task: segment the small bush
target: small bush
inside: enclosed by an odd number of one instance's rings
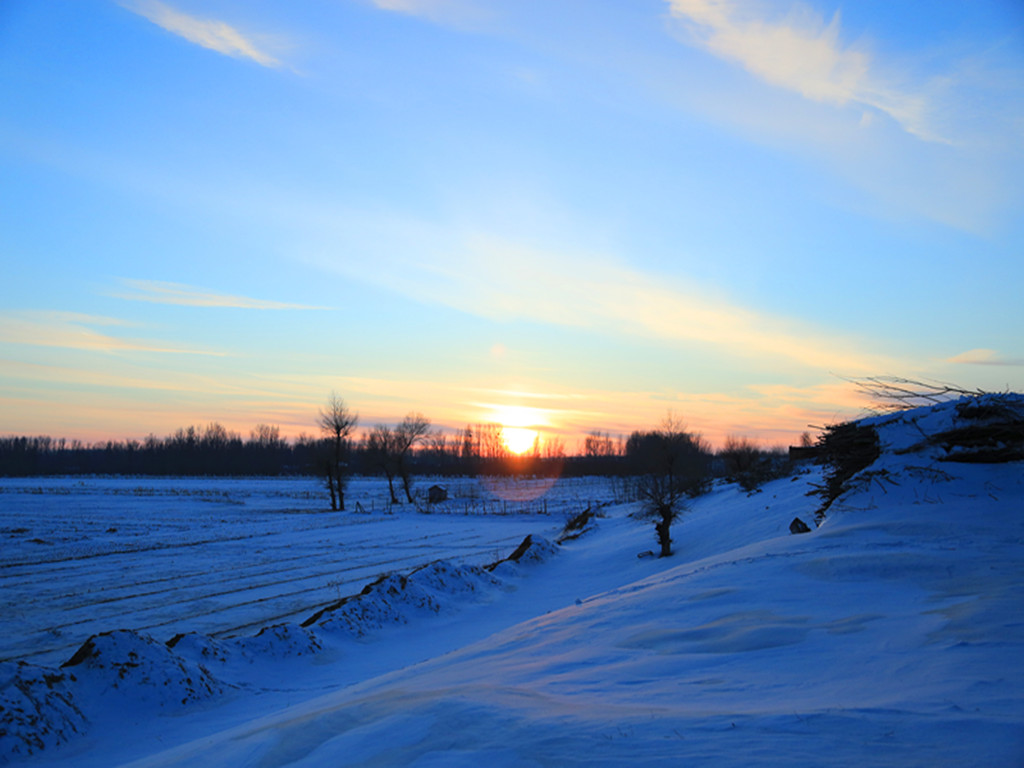
[[[823,505],[815,512],[818,521],[824,518],[825,513],[834,500],[848,489],[850,479],[859,472],[872,464],[880,454],[879,438],[875,428],[854,422],[849,422],[826,427],[818,442],[820,454],[819,462],[825,465],[824,484],[814,491],[824,499]]]
[[[789,474],[792,468],[788,455],[780,450],[762,450],[749,439],[729,436],[726,440],[725,446],[718,452],[727,480],[736,483],[746,491],[750,492],[755,490],[765,483]]]

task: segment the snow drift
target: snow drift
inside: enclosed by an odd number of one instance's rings
[[[31,755],[47,747],[59,745],[88,730],[89,719],[85,713],[113,705],[155,715],[220,695],[227,689],[252,685],[252,667],[319,653],[324,647],[320,637],[341,635],[366,639],[387,626],[404,624],[432,613],[456,613],[461,602],[485,599],[487,591],[506,588],[504,581],[490,572],[511,562],[537,563],[556,552],[555,544],[528,536],[510,556],[486,568],[435,561],[406,575],[388,572],[358,593],[319,610],[301,625],[281,624],[264,628],[254,636],[220,640],[194,633],[177,635],[164,644],[143,633],[130,630],[107,631],[91,637],[58,669],[20,663],[0,663],[0,759]]]

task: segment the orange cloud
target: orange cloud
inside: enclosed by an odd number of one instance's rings
[[[948,359],[946,362],[957,364],[983,365],[1002,366],[1024,366],[1024,358],[1009,358],[1002,355],[996,350],[981,348],[966,351]]]

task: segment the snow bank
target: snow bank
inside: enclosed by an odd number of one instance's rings
[[[941,462],[980,463],[994,464],[1024,460],[1024,395],[1009,393],[967,397],[939,406],[919,408],[865,420],[863,424],[877,429],[884,448],[893,456],[915,453]]]
[[[88,729],[89,721],[84,712],[126,707],[135,713],[167,711],[216,697],[229,688],[251,687],[260,676],[259,667],[321,653],[326,637],[366,638],[389,626],[403,625],[430,615],[456,613],[462,603],[488,600],[495,592],[509,589],[508,583],[485,568],[439,560],[408,573],[387,573],[355,595],[322,609],[301,625],[289,623],[266,627],[254,636],[219,639],[196,633],[178,634],[164,645],[143,633],[124,629],[92,635],[59,670],[17,662],[0,664],[0,756],[24,756],[63,743]],[[508,560],[524,563],[541,562],[558,549],[545,539],[527,537]]]
[[[528,535],[519,546],[509,557],[488,566],[488,570],[500,577],[511,577],[522,574],[517,565],[528,566],[545,562],[558,552],[558,545],[553,543],[542,537]]]
[[[151,706],[157,708],[181,705],[203,700],[222,692],[222,687],[204,666],[186,660],[166,645],[146,635],[128,630],[119,630],[92,636],[61,668],[73,670],[77,689],[86,688],[101,696],[116,691],[132,699],[133,706]]]
[[[483,567],[453,564],[447,561],[436,561],[406,575],[386,574],[367,586],[360,594],[343,600],[322,610],[305,622],[306,626],[313,625],[327,633],[339,633],[359,638],[390,625],[406,624],[416,617],[453,611],[459,603],[485,600],[493,592],[504,588],[504,582],[494,566]],[[545,539],[528,536],[510,558],[525,563],[543,561],[555,548]]]
[[[231,638],[220,640],[196,633],[191,633],[175,636],[167,645],[180,655],[214,669],[232,662],[261,663],[312,655],[320,652],[323,648],[321,641],[311,630],[292,623],[286,623],[263,628],[255,636]]]
[[[59,669],[20,663],[0,663],[0,758],[24,756],[65,743],[88,729],[89,719],[84,712],[101,707],[117,706],[153,713],[208,699],[224,690],[204,666],[186,660],[166,646],[145,635],[125,629],[94,635]]]
[[[0,763],[18,756],[26,756],[44,748],[58,746],[86,729],[87,721],[75,702],[69,683],[75,681],[73,676],[59,670],[19,663],[0,663]]]

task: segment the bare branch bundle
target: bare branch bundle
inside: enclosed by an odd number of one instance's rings
[[[896,412],[923,406],[940,404],[966,396],[975,397],[987,394],[984,390],[972,390],[953,384],[935,381],[923,381],[893,376],[876,376],[878,377],[845,378],[876,403],[875,410],[882,412]]]

